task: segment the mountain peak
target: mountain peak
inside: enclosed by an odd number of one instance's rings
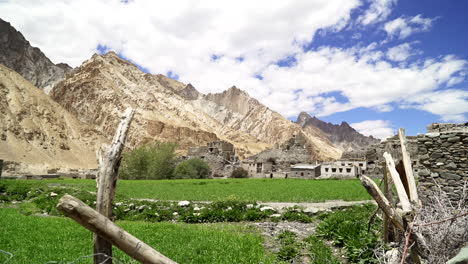
[[[300,125],[302,127],[305,123],[308,120],[312,118],[307,112],[300,112],[300,113],[296,121],[296,123]]]
[[[326,134],[331,142],[343,150],[347,151],[353,149],[357,149],[366,146],[370,144],[374,144],[380,141],[372,137],[367,137],[361,134],[349,125],[346,121],[342,121],[340,125],[325,122],[315,117],[311,117],[306,113],[302,113],[298,117],[297,124],[304,128],[309,127],[314,127],[319,129]]]
[[[56,65],[49,60],[42,52],[39,48],[32,47],[22,34],[22,33],[18,31],[9,23],[0,19],[0,63],[17,72],[34,85],[42,89],[47,93],[59,82],[64,79],[67,72],[71,71],[71,67],[64,64]]]

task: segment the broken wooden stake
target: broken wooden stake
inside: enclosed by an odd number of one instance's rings
[[[112,245],[113,244],[128,255],[141,263],[150,264],[177,264],[174,261],[166,257],[143,242],[116,225],[107,217],[99,213],[80,200],[70,195],[64,195],[59,201],[57,208],[67,216],[73,219],[78,223],[107,241]],[[108,257],[102,256],[106,259]]]
[[[385,214],[395,226],[399,229],[404,232],[405,230],[402,218],[393,207],[388,200],[383,194],[377,185],[373,180],[366,176],[362,176],[360,179],[362,184],[368,192],[374,199]]]
[[[99,167],[97,177],[96,179],[97,185],[96,210],[106,217],[110,219],[112,215],[112,204],[114,199],[117,181],[118,170],[120,165],[121,155],[132,119],[135,111],[131,108],[127,108],[121,118],[121,121],[114,136],[113,140],[110,146],[103,145],[97,154]],[[98,235],[94,238],[94,251],[95,255],[94,260],[95,264],[100,263],[112,264],[112,259],[106,261],[107,257],[102,254],[112,257],[112,244]]]
[[[385,152],[383,155],[386,161],[387,168],[395,185],[399,199],[403,212],[407,213],[412,211],[412,208],[408,198],[408,196],[398,173],[395,167],[395,164],[392,157],[389,153]]]
[[[415,181],[413,173],[410,155],[407,149],[407,140],[405,134],[405,129],[400,127],[399,132],[399,136],[401,148],[402,155],[402,159],[403,163],[409,190],[408,195],[410,200],[414,205],[419,206],[419,200]]]

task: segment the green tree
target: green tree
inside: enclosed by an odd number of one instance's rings
[[[248,178],[248,171],[240,167],[239,167],[235,169],[234,169],[231,175],[231,178]]]
[[[132,151],[124,154],[119,173],[119,177],[123,179],[169,179],[173,178],[173,172],[175,167],[175,163],[176,153],[175,155],[176,144],[172,143],[152,142],[138,147]]]
[[[200,159],[196,158],[191,158],[193,159],[186,160],[179,163],[176,167],[174,171],[174,178],[179,179],[202,179],[207,178],[211,175],[211,170],[208,164],[204,161]]]

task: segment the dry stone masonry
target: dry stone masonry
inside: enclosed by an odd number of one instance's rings
[[[455,202],[459,201],[462,197],[463,187],[468,178],[468,123],[463,124],[432,124],[427,127],[428,133],[417,138],[417,145],[420,163],[424,168],[419,173],[419,186],[422,199],[426,199],[436,191],[438,186],[433,183],[437,183],[444,191],[448,193],[450,199]]]

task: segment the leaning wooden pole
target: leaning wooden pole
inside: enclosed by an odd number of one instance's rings
[[[70,195],[64,195],[60,200],[57,207],[63,213],[91,231],[95,233],[100,237],[113,244],[128,255],[141,263],[150,264],[177,264],[140,240],[119,227],[115,224],[107,217],[99,213],[78,199]]]
[[[410,155],[408,150],[407,147],[407,140],[405,134],[405,130],[404,128],[400,128],[398,132],[401,146],[402,155],[402,159],[406,176],[408,183],[408,187],[409,191],[408,195],[410,200],[413,204],[414,205],[419,206],[419,199],[416,185],[413,173]]]
[[[99,168],[96,180],[97,182],[97,187],[96,208],[97,212],[110,219],[112,215],[112,204],[114,199],[117,181],[118,170],[120,165],[121,155],[132,119],[135,111],[131,108],[126,109],[121,118],[121,121],[114,136],[111,146],[103,145],[97,153]],[[95,255],[94,260],[95,264],[101,263],[112,264],[112,260],[102,254],[112,257],[112,246],[111,242],[97,234],[94,239],[94,251]]]

